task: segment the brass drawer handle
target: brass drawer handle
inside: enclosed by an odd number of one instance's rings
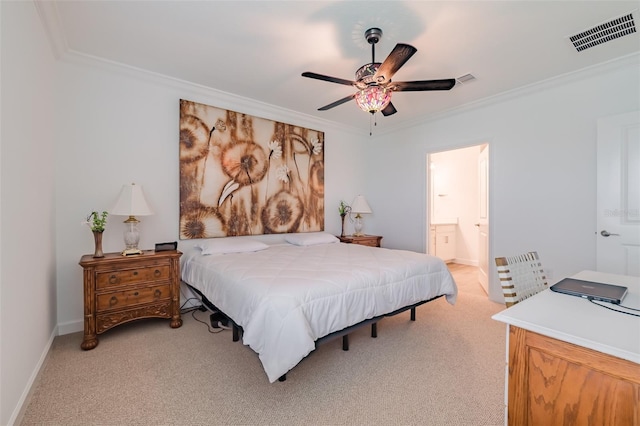
[[[154,297],[157,298],[161,297],[161,290],[157,289],[156,289],[154,293]]]
[[[109,283],[112,284],[116,284],[118,282],[118,278],[117,275],[114,274],[109,277]]]
[[[110,306],[112,306],[116,304],[118,300],[117,299],[115,296],[112,296],[109,302]]]
[[[157,269],[154,272],[154,277],[156,277],[156,278],[161,276],[161,271]]]

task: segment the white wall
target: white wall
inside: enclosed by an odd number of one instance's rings
[[[82,271],[78,264],[81,255],[93,252],[93,238],[89,229],[79,224],[91,210],[101,211],[110,209],[123,183],[134,182],[142,186],[155,214],[142,218],[140,248],[153,248],[154,243],[178,240],[179,195],[178,144],[179,99],[185,99],[325,131],[325,230],[335,233],[341,232],[337,209],[340,199],[351,200],[356,194],[360,180],[358,170],[354,170],[350,161],[362,148],[365,137],[312,118],[190,84],[112,64],[69,55],[60,64],[60,78],[57,82],[56,147],[56,185],[58,272],[57,276],[58,322],[61,334],[82,330],[83,306]],[[111,216],[103,237],[104,252],[120,251],[123,247],[123,217]],[[194,242],[179,240],[179,249],[187,247]]]
[[[0,3],[1,23],[1,78],[0,201],[0,424],[7,425],[14,421],[54,336],[56,321],[54,222],[54,124],[53,120],[55,65],[50,47],[32,2],[4,2]]]
[[[470,110],[451,115],[389,135],[381,135],[376,138],[376,147],[366,151],[368,198],[375,211],[368,223],[379,235],[384,235],[386,246],[424,251],[426,153],[487,142],[490,148],[490,258],[537,249],[552,281],[585,269],[595,269],[596,183],[596,122],[598,118],[640,109],[640,77],[637,55],[619,61],[532,87]],[[497,301],[503,300],[495,272],[491,270],[490,297]],[[463,85],[452,90],[465,90]]]
[[[2,25],[2,138],[0,148],[1,171],[0,318],[0,424],[11,424],[16,418],[54,336],[83,330],[83,302],[82,271],[78,263],[81,255],[94,252],[92,234],[81,222],[90,211],[109,209],[124,182],[141,183],[156,215],[143,218],[141,248],[152,248],[155,242],[178,240],[178,132],[179,98],[186,99],[325,131],[325,230],[339,234],[340,220],[337,210],[340,199],[351,200],[362,188],[363,176],[350,160],[362,153],[365,136],[311,117],[176,80],[65,52],[56,63],[51,46],[32,2],[0,2]],[[122,250],[122,217],[110,217],[104,237],[104,251]],[[179,241],[179,248],[190,243]]]

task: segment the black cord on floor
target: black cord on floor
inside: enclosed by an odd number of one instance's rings
[[[191,315],[196,321],[206,325],[208,329],[209,333],[215,334],[229,329],[228,327],[224,327],[216,328],[211,327],[210,323],[204,321],[200,319],[195,316],[196,312],[202,312],[198,309],[195,309],[191,310]],[[207,315],[211,315],[208,312]]]
[[[204,306],[201,301],[201,300],[195,297],[190,297],[192,298],[189,298],[184,302],[180,308],[180,310],[182,314],[190,312],[195,309],[197,310],[201,310],[205,307]],[[189,308],[185,308],[185,306],[189,303],[193,303],[193,301],[197,301],[198,305],[196,306],[190,306]]]
[[[183,303],[180,309],[181,315],[191,313],[191,315],[196,321],[206,325],[208,329],[209,333],[216,334],[214,333],[219,333],[225,330],[230,330],[231,328],[223,325],[218,321],[218,327],[212,327],[209,322],[204,321],[196,317],[196,312],[207,312],[208,310],[199,298],[195,297],[190,297]],[[186,308],[184,306],[193,301],[197,301],[198,305]],[[211,317],[211,313],[208,313],[209,317]]]
[[[596,305],[613,311],[616,312],[622,313],[633,316],[640,317],[640,314],[637,314],[617,309],[615,309],[609,306],[598,303],[592,298],[588,298],[588,300],[592,303]],[[629,309],[637,311],[640,311],[640,309],[633,308],[627,307],[620,305],[616,305],[614,306],[619,306],[623,308]]]

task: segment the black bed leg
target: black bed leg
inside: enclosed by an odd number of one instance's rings
[[[377,338],[377,323],[372,323],[371,326],[371,337],[373,338]]]
[[[348,335],[344,335],[342,341],[343,339],[343,343],[342,347],[343,351],[348,351],[349,349],[349,344]]]
[[[416,316],[415,311],[416,313],[415,307],[412,307],[411,310],[411,318],[410,316],[411,321],[416,321]]]
[[[233,322],[232,329],[232,338],[234,342],[240,341],[239,340],[239,330],[236,324],[234,323]]]
[[[286,381],[286,374],[284,374],[278,378],[279,383],[280,382],[282,382]]]

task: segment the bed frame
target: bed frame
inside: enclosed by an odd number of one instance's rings
[[[342,337],[342,347],[343,351],[349,351],[349,344],[348,335],[355,330],[367,325],[371,324],[371,338],[377,338],[377,322],[385,317],[391,317],[406,311],[410,309],[410,321],[416,321],[416,307],[437,299],[444,295],[439,295],[435,297],[409,306],[398,309],[392,312],[368,319],[361,322],[329,334],[320,338],[315,341],[316,350],[320,344]],[[235,342],[239,341],[243,330],[234,320],[225,314],[211,302],[197,289],[186,283],[185,283],[191,290],[200,296],[203,304],[211,311],[222,313],[230,321],[232,330],[232,340]],[[286,380],[286,373],[278,379],[281,383]],[[212,313],[211,317],[217,314]]]

